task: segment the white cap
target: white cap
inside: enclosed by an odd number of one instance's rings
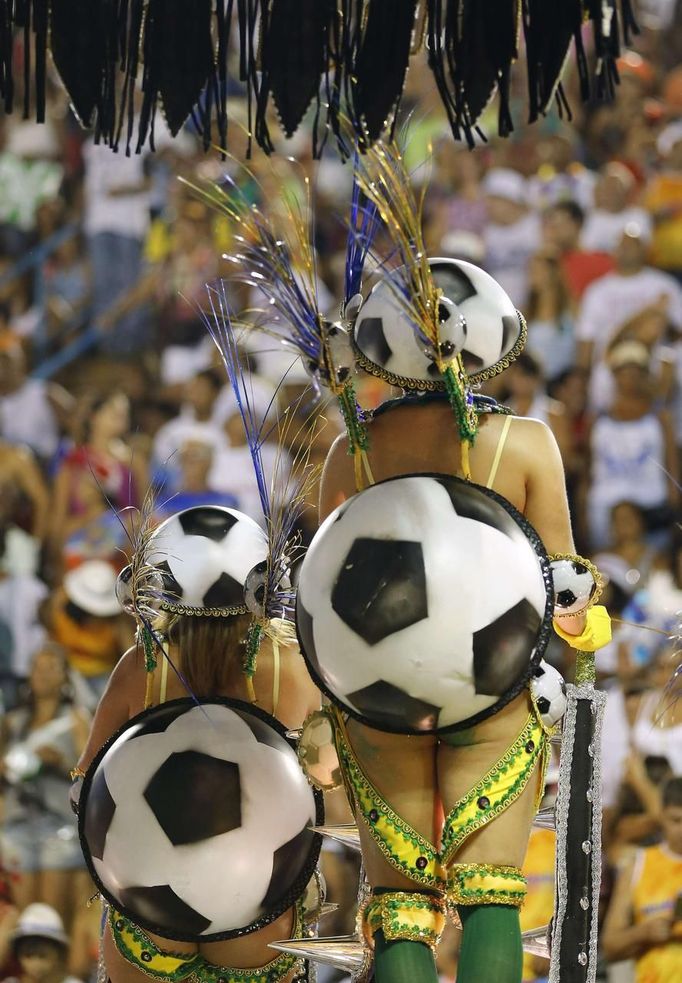
[[[20,916],[13,934],[13,942],[15,943],[23,938],[40,938],[49,939],[65,946],[70,944],[61,917],[55,909],[45,903],[32,903],[26,907]]]
[[[103,560],[92,560],[82,563],[64,577],[64,588],[69,600],[91,615],[102,617],[110,617],[120,613],[120,607],[116,594],[116,574],[111,565]]]
[[[485,176],[482,183],[482,189],[486,195],[503,198],[519,204],[528,204],[528,195],[527,182],[521,174],[509,168],[492,168]]]

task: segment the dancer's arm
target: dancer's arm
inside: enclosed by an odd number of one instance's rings
[[[78,761],[78,768],[85,771],[103,745],[136,711],[132,704],[133,693],[138,695],[144,691],[144,665],[142,653],[134,645],[121,658],[111,674],[106,689],[101,698],[96,711],[85,747]]]

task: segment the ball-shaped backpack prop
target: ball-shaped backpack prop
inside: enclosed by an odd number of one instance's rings
[[[460,730],[494,713],[520,692],[547,645],[553,599],[548,560],[536,533],[517,511],[498,494],[452,476],[424,474],[393,478],[373,486],[349,499],[329,516],[315,535],[300,569],[296,613],[298,638],[309,669],[319,686],[344,711],[378,729],[408,734]]]
[[[525,322],[502,287],[485,271],[466,261],[444,258],[429,259],[435,285],[443,291],[439,303],[439,319],[442,355],[461,353],[467,375],[473,384],[489,378],[506,368],[524,346],[526,337]],[[444,382],[433,356],[405,310],[396,286],[385,278],[376,284],[361,307],[353,326],[353,341],[358,362],[367,371],[403,388],[413,389],[444,390]]]
[[[543,659],[535,669],[531,678],[530,685],[531,691],[535,704],[545,726],[551,729],[559,722],[566,712],[567,703],[566,686],[563,678],[557,670]]]
[[[321,839],[309,829],[322,821],[321,797],[309,786],[283,728],[272,716],[237,700],[194,701],[185,698],[163,704],[134,717],[102,749],[84,778],[79,807],[79,829],[85,858],[96,885],[112,906],[141,927],[174,940],[203,941],[230,938],[256,930],[279,916],[302,895],[318,859]]]
[[[163,609],[188,614],[227,615],[247,612],[244,591],[248,575],[255,566],[267,560],[268,546],[265,533],[250,517],[234,509],[216,506],[199,506],[182,511],[164,521],[154,533],[150,543],[148,562],[161,573],[163,582],[160,605]]]

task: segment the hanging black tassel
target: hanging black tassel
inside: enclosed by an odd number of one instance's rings
[[[370,0],[365,27],[355,62],[350,74],[353,109],[353,118],[362,122],[362,138],[370,143],[378,139],[399,104],[408,66],[417,0],[404,0],[397,4],[392,0]]]
[[[476,124],[497,89],[500,94],[498,129],[503,136],[513,129],[509,103],[511,66],[517,54],[519,22],[519,8],[516,0],[457,0],[456,4],[443,0],[429,0],[428,16],[429,60],[456,139],[462,133],[472,147]]]
[[[111,23],[111,13],[115,11],[115,0],[108,0],[95,4],[90,0],[52,0],[50,14],[50,30],[52,58],[69,97],[72,108],[81,125],[88,127],[93,126],[95,111],[102,113],[103,87],[106,72],[105,61],[111,63],[116,69],[116,37],[112,38],[115,48],[111,49],[111,39],[107,33]]]
[[[550,4],[540,0],[524,0],[524,11],[523,22],[526,47],[529,110],[528,122],[532,123],[541,115],[546,113],[555,96],[571,42],[574,37],[581,50],[582,5],[580,0],[555,0]],[[583,49],[582,58],[578,58],[580,78],[588,81]]]
[[[107,113],[106,120],[98,121],[101,131],[102,138],[110,142],[114,149],[118,149],[123,133],[124,126],[126,126],[126,154],[130,153],[135,121],[134,96],[138,73],[140,41],[142,34],[144,11],[144,0],[129,0],[119,8],[119,36],[121,67],[124,74],[120,106],[115,124],[110,113]],[[112,115],[116,115],[114,79],[112,80],[113,97],[114,103]]]
[[[261,57],[262,89],[271,94],[283,129],[288,138],[293,135],[314,99],[319,97],[322,76],[328,57],[327,42],[331,21],[335,15],[335,0],[272,0],[267,29],[262,35]]]
[[[13,109],[14,93],[13,60],[14,36],[13,0],[0,0],[0,96],[3,102],[3,106],[6,113],[11,113]]]
[[[616,0],[586,0],[585,4],[593,29],[596,61],[595,72],[595,95],[600,100],[609,100],[614,97],[618,76],[616,61],[620,55],[620,31],[619,14]]]
[[[144,30],[144,89],[148,110],[161,99],[165,119],[172,135],[176,135],[198,102],[213,70],[213,57],[211,33],[212,0],[194,0],[190,5],[184,0],[149,0]]]

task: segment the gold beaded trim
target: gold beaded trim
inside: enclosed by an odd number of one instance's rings
[[[471,863],[453,865],[448,872],[448,885],[447,896],[449,905],[504,904],[519,907],[523,904],[527,891],[527,882],[520,868],[512,866]]]
[[[425,943],[435,950],[440,940],[446,922],[446,898],[442,895],[429,895],[418,892],[397,891],[373,896],[362,915],[362,927],[366,940],[371,943],[377,930],[382,930],[386,941],[407,940]]]
[[[245,614],[249,612],[248,608],[245,604],[226,607],[202,608],[168,602],[163,601],[160,606],[162,610],[182,615],[189,615],[199,617],[228,617],[240,614]]]
[[[370,360],[358,346],[355,337],[355,329],[354,324],[349,334],[356,362],[363,370],[389,384],[404,389],[422,392],[444,392],[446,388],[445,383],[442,379],[434,380],[400,376],[385,369]],[[521,327],[520,335],[510,351],[490,367],[471,374],[467,374],[467,384],[471,386],[489,380],[508,368],[525,347],[527,339],[527,325],[522,313],[516,310]]]
[[[574,553],[556,553],[547,555],[550,563],[557,560],[567,560],[585,566],[592,575],[595,583],[595,592],[585,607],[591,607],[598,602],[603,592],[604,586],[603,578],[599,570],[593,562],[584,557]]]

